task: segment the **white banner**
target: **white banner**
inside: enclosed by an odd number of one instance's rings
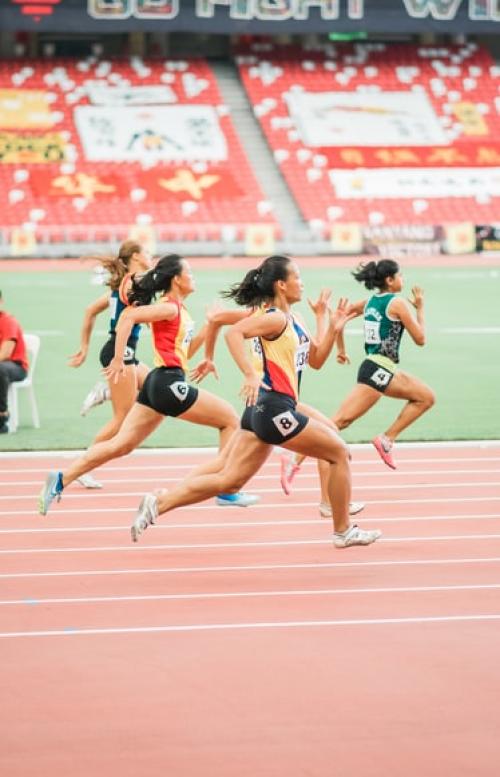
[[[113,108],[86,106],[77,106],[74,111],[75,122],[80,136],[86,159],[90,161],[189,162],[201,161],[218,162],[227,159],[226,139],[220,127],[216,110],[210,106],[200,105],[185,105],[165,107],[121,107]]]
[[[386,168],[328,171],[337,199],[365,199],[369,198],[408,199],[420,198],[424,199],[457,197],[500,196],[500,167],[493,168],[422,168],[418,169],[404,168]]]
[[[169,104],[177,102],[177,98],[175,93],[170,86],[157,85],[147,86],[118,86],[96,85],[87,87],[87,91],[90,102],[95,105],[114,106],[141,105],[148,105]]]
[[[304,144],[311,147],[344,146],[350,147],[391,146],[433,146],[448,145],[448,141],[427,95],[422,92],[389,92],[369,93],[347,92],[309,92],[293,91],[286,94],[288,109]]]

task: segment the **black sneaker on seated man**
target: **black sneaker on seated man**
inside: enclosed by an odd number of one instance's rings
[[[3,433],[7,433],[9,430],[8,422],[9,416],[8,412],[5,414],[0,414],[0,434]]]

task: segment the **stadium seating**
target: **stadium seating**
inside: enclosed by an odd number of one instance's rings
[[[497,222],[500,203],[499,175],[500,171],[500,71],[487,52],[473,43],[441,47],[428,47],[406,44],[325,44],[308,49],[268,42],[248,43],[235,54],[243,83],[277,162],[302,213],[314,231],[326,235],[336,222],[370,225],[440,225],[467,221],[484,224]],[[328,125],[328,111],[333,103],[343,111],[340,120]],[[389,138],[396,125],[402,138],[407,131],[410,142],[394,144]],[[388,109],[386,100],[397,91],[400,108]],[[419,117],[419,105],[426,111]],[[370,137],[372,123],[376,130]]]
[[[26,240],[31,232],[38,243],[121,240],[129,234],[131,225],[146,232],[153,227],[160,241],[242,238],[247,224],[269,224],[279,233],[278,224],[266,207],[262,193],[236,135],[226,107],[222,103],[215,80],[205,60],[147,62],[136,58],[124,61],[102,61],[92,57],[81,61],[64,59],[0,61],[0,228],[8,238]],[[192,131],[192,142],[183,150],[167,136],[172,107],[181,107]],[[129,144],[117,152],[119,134],[129,131]],[[138,132],[121,117],[135,111],[132,121],[137,121]],[[215,162],[210,146],[214,137],[220,148]],[[112,102],[121,89],[117,105]]]

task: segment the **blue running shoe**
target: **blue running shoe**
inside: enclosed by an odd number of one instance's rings
[[[255,504],[260,500],[259,496],[241,492],[233,494],[219,494],[216,498],[216,504],[220,506],[234,506],[247,507]]]
[[[42,515],[46,515],[50,505],[54,499],[60,501],[63,489],[62,478],[62,472],[55,471],[51,471],[47,476],[46,480],[39,497],[39,513]]]

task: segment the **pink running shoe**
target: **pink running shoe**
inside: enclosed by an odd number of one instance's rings
[[[290,495],[292,482],[295,476],[300,470],[300,465],[296,464],[293,458],[286,454],[281,455],[281,473],[280,480],[282,489],[285,495]]]
[[[385,435],[380,435],[372,440],[372,442],[378,453],[384,462],[387,466],[394,470],[397,468],[392,457],[392,452],[393,442],[388,439]]]

